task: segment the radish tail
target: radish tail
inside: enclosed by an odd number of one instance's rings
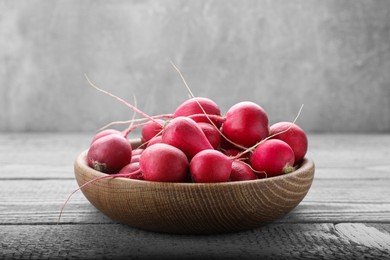
[[[60,212],[57,222],[57,226],[59,224],[61,217],[65,207],[71,198],[75,193],[83,188],[88,185],[94,182],[102,179],[111,178],[123,177],[127,178],[131,175],[128,173],[124,174],[120,174],[104,175],[94,179],[90,180],[82,185],[78,188],[73,191],[68,197],[62,206]],[[138,169],[138,170],[132,173],[130,174],[132,174],[136,173],[140,171],[140,169]]]
[[[93,83],[91,81],[85,73],[85,76],[89,84],[93,87],[99,91],[108,95],[114,98],[123,103],[127,106],[129,107],[134,111],[135,111],[144,117],[148,118],[149,120],[156,121],[150,116],[143,112],[133,105],[129,103],[123,99],[109,92],[98,87]]]

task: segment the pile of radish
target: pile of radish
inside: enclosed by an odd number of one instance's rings
[[[134,121],[139,123],[121,131],[106,128],[94,136],[87,154],[88,165],[92,168],[107,174],[111,177],[122,177],[146,181],[208,183],[251,180],[276,176],[293,172],[300,164],[304,158],[308,147],[307,135],[295,122],[280,122],[270,125],[267,113],[261,106],[253,102],[245,101],[235,104],[223,115],[220,108],[213,100],[203,97],[192,97],[179,105],[173,114],[153,116],[149,116],[127,102],[119,99],[144,117]],[[143,144],[139,147],[132,147],[128,138],[129,133],[137,127],[142,128],[141,140]]]

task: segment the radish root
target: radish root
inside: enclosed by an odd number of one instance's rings
[[[60,212],[57,222],[57,226],[60,222],[60,220],[65,207],[71,198],[74,194],[88,185],[96,181],[109,178],[116,178],[120,177],[127,178],[131,175],[139,173],[142,170],[138,169],[137,171],[131,173],[119,174],[105,175],[92,179],[82,185],[78,188],[73,191],[68,197],[62,206]]]
[[[109,92],[98,87],[90,80],[86,74],[84,74],[88,82],[91,86],[97,90],[114,98],[123,103],[134,111],[135,111],[144,117],[156,122],[153,118],[142,111],[140,110],[136,107],[125,100]]]

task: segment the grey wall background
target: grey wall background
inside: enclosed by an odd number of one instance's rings
[[[289,1],[277,0],[269,1],[261,0],[213,1],[209,0],[189,1],[170,0],[128,1],[46,1],[42,0],[26,1],[0,0],[0,131],[93,131],[112,121],[130,119],[132,112],[119,102],[91,88],[84,77],[84,72],[99,86],[130,101],[136,96],[138,107],[149,114],[171,113],[188,96],[181,80],[170,64],[171,59],[180,69],[196,96],[206,96],[215,100],[224,112],[234,103],[245,100],[257,102],[267,110],[271,123],[283,120],[293,120],[301,104],[305,105],[298,122],[305,130],[312,132],[390,132],[390,1],[356,0],[314,1],[295,0]]]

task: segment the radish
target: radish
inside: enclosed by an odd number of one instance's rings
[[[247,164],[241,161],[233,161],[232,164],[232,170],[230,176],[230,181],[238,181],[249,180],[253,180],[257,179],[257,176]]]
[[[241,151],[236,149],[230,149],[226,150],[223,150],[223,153],[229,157],[233,157],[238,155],[238,153],[239,155]]]
[[[117,173],[121,168],[130,163],[132,155],[132,148],[130,142],[123,136],[115,134],[110,134],[100,138],[93,142],[88,151],[87,156],[88,165],[92,168],[98,171],[106,173],[111,174]]]
[[[251,164],[253,169],[257,172],[265,172],[266,177],[271,177],[292,172],[295,169],[293,168],[294,162],[294,153],[290,146],[286,143],[280,140],[276,139],[268,139],[258,145],[253,152],[251,158]],[[258,174],[260,178],[261,176]]]
[[[191,116],[191,118],[196,122],[204,122],[210,124],[210,119],[205,115],[215,115],[220,117],[213,117],[212,120],[214,124],[220,127],[222,122],[221,112],[219,106],[212,100],[208,98],[202,97],[193,97],[183,102],[175,111],[173,115],[174,118],[182,116],[187,117]]]
[[[157,143],[162,143],[162,136],[160,135],[155,137],[154,137],[148,141],[147,146],[148,147]]]
[[[132,151],[132,156],[139,155],[145,150],[142,148],[137,148],[133,150]]]
[[[151,181],[170,182],[183,182],[186,180],[189,163],[186,155],[182,151],[175,147],[167,144],[162,143],[158,143],[146,148],[141,155],[140,160],[140,168],[145,180]]]
[[[112,134],[123,135],[121,131],[114,129],[106,129],[104,130],[99,132],[94,136],[92,142],[91,140],[91,144],[98,139],[104,136]]]
[[[161,119],[155,119],[154,121],[150,121],[143,126],[142,129],[141,136],[141,140],[143,143],[147,142],[154,137],[161,134],[161,132],[165,123],[165,121]]]
[[[203,122],[199,122],[198,124],[206,136],[213,148],[216,149],[218,148],[221,142],[221,136],[218,130],[211,124]]]
[[[229,140],[224,136],[222,136],[223,134],[222,132],[221,139],[221,141],[220,146],[221,150],[237,150],[241,151],[246,149],[246,147],[240,146],[242,145],[234,144],[233,144],[231,140]]]
[[[222,150],[222,151],[225,155],[229,157],[233,157],[233,159],[237,159],[244,162],[249,162],[250,160],[250,153],[242,153],[243,151],[236,149],[229,149],[227,150]]]
[[[132,163],[139,162],[141,154],[136,154],[138,155],[132,155],[130,163]]]
[[[90,82],[92,86],[122,102],[144,117],[143,119],[134,119],[129,122],[151,121],[134,126],[131,125],[122,135],[127,141],[127,134],[136,127],[143,126],[142,142],[148,145],[139,157],[140,169],[144,174],[145,180],[166,181],[183,181],[188,174],[182,174],[183,168],[190,168],[192,180],[196,182],[212,182],[227,181],[232,174],[233,163],[242,168],[248,168],[260,176],[260,172],[264,172],[269,177],[293,171],[294,162],[299,161],[299,156],[295,156],[294,151],[287,139],[286,142],[280,140],[286,132],[290,131],[292,127],[275,133],[271,131],[267,114],[265,110],[257,104],[249,101],[240,102],[232,106],[227,112],[225,116],[221,116],[221,110],[215,102],[205,97],[195,97],[189,88],[179,70],[172,64],[181,76],[190,94],[191,98],[182,103],[173,114],[150,116],[124,100],[95,86]],[[171,151],[173,147],[186,157],[186,167],[184,166],[183,159],[178,159],[178,176],[173,173],[169,174],[159,161],[152,161],[153,156],[173,163],[165,163],[171,166],[176,165],[171,158],[175,152]],[[226,150],[237,149],[237,154],[230,157],[216,150],[220,148],[229,155]],[[238,163],[243,157],[247,157],[253,167],[243,167],[244,163]],[[155,166],[164,173],[160,174],[155,170]],[[120,136],[112,133],[107,136]],[[165,123],[164,118],[171,120]],[[215,141],[217,135],[220,142]],[[94,144],[105,137],[96,140]],[[124,177],[123,173],[117,177]],[[171,148],[166,150],[166,145]],[[133,155],[136,162],[137,156]],[[237,179],[244,178],[240,175]],[[233,175],[232,179],[237,178]]]
[[[140,172],[140,167],[139,162],[131,162],[123,167],[118,173],[119,174],[128,174],[128,178],[133,179],[143,180],[143,175],[141,171]]]
[[[231,107],[227,112],[225,116],[225,120],[222,126],[222,132],[224,136],[234,143],[238,144],[244,147],[250,147],[254,145],[258,142],[267,137],[269,132],[269,124],[268,117],[264,109],[255,103],[247,101],[243,101],[236,104]]]
[[[212,145],[211,145],[206,136],[198,124],[193,120],[189,118],[185,117],[178,117],[171,120],[165,127],[162,133],[162,142],[171,145],[183,151],[190,160],[193,157],[199,152],[203,150],[209,149],[213,149]]]
[[[270,128],[270,135],[275,135],[271,138],[281,140],[287,143],[292,149],[294,153],[295,158],[294,165],[300,163],[306,154],[308,147],[308,140],[306,134],[302,128],[295,124],[291,122],[279,122],[274,124]]]
[[[195,155],[192,159],[190,163],[190,170],[191,176],[193,181],[197,183],[203,183],[224,182],[228,181],[232,170],[232,160],[225,155],[219,151],[215,150],[203,150]]]

